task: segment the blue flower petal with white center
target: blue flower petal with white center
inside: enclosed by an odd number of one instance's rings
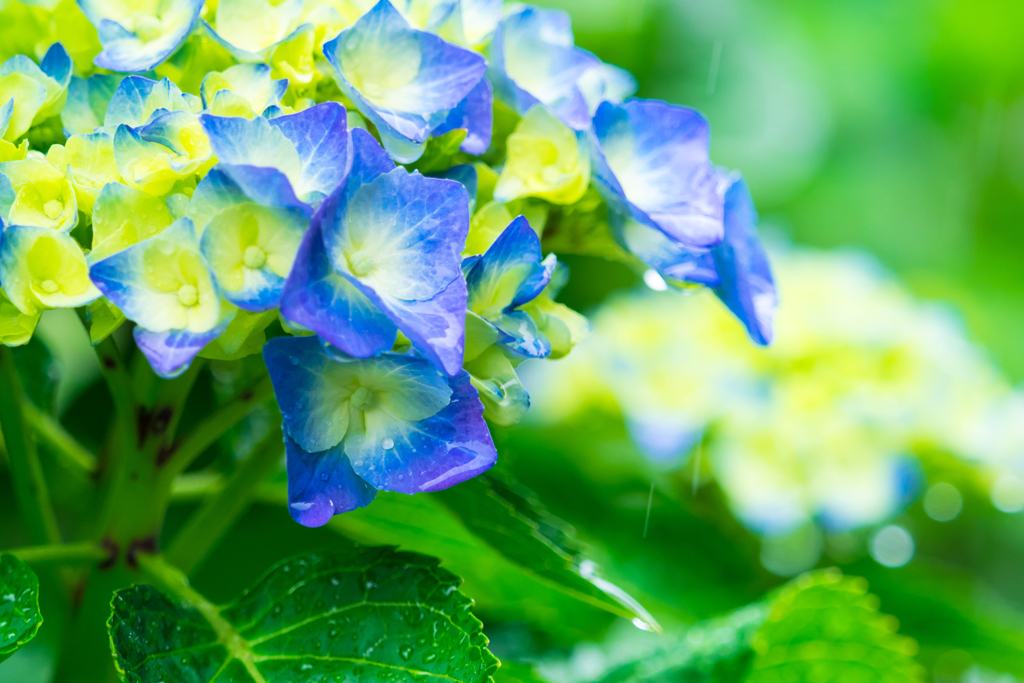
[[[336,210],[324,216],[322,226],[324,242],[335,272],[351,281],[398,326],[422,353],[436,360],[450,374],[455,374],[461,365],[464,341],[465,286],[460,264],[469,222],[467,192],[458,182],[410,174],[400,166],[353,190],[357,178],[352,178]]]
[[[272,169],[288,182],[299,200],[314,207],[343,182],[350,168],[351,158],[345,108],[336,103],[328,101],[295,114],[276,117],[269,120],[259,116],[252,120],[236,117],[201,116],[201,122],[209,137],[212,148],[224,167],[225,173],[256,200],[261,200],[267,189],[261,185],[270,175],[237,170],[247,168]]]
[[[103,125],[109,104],[123,77],[117,75],[97,74],[85,79],[76,76],[72,78],[68,87],[68,96],[64,107],[60,114],[64,132],[66,137],[76,134],[91,134]]]
[[[307,527],[319,527],[327,523],[333,515],[350,511],[371,504],[378,491],[355,473],[349,460],[341,446],[314,453],[305,451],[285,435],[286,466],[288,475],[288,490],[289,512],[295,521]]]
[[[586,100],[578,84],[580,77],[590,69],[600,64],[600,60],[585,50],[575,47],[569,15],[562,10],[544,9],[531,6],[519,6],[507,14],[499,24],[490,46],[490,74],[497,96],[522,116],[537,103],[545,104],[563,123],[576,130],[586,130],[591,123]]]
[[[460,483],[490,468],[496,461],[497,453],[482,414],[483,408],[466,372],[449,379],[420,357],[387,353],[373,358],[339,361],[331,357],[316,338],[272,338],[264,347],[264,356],[284,419],[285,433],[312,458],[325,451],[344,452],[356,475],[377,489],[413,493],[438,490]],[[324,467],[320,476],[300,480],[304,502],[316,499],[318,481],[323,482],[324,492],[340,488],[331,482],[332,472]],[[343,464],[340,478],[352,492]]]
[[[136,331],[136,338],[155,371],[165,376],[172,376],[181,372],[204,345],[220,334],[230,321],[237,308],[222,306],[220,295],[212,272],[201,252],[193,223],[189,218],[182,218],[161,232],[90,266],[90,276],[101,292],[130,319],[137,323],[142,332]]]
[[[480,155],[486,152],[491,142],[493,123],[493,93],[491,83],[484,77],[470,92],[463,101],[450,111],[443,123],[432,131],[432,136],[437,137],[456,129],[465,129],[468,133],[460,146],[460,150],[469,154]]]
[[[595,183],[612,206],[639,222],[655,227],[682,245],[694,249],[707,249],[719,243],[723,236],[723,201],[718,179],[709,158],[709,128],[706,120],[695,110],[658,101],[634,99],[618,106],[607,102],[600,105],[594,118],[593,175]]]
[[[324,246],[320,223],[321,212],[314,217],[300,245],[292,272],[284,287],[280,307],[285,320],[316,333],[331,344],[354,357],[369,357],[390,349],[394,345],[398,329],[386,314],[353,284],[334,272]]]
[[[337,215],[339,201],[343,202],[348,194],[382,174],[395,169],[394,163],[365,130],[355,128],[351,134],[353,157],[352,167],[347,185],[341,187],[322,204],[313,218],[300,246],[292,272],[285,285],[281,303],[281,313],[288,321],[313,331],[344,352],[355,357],[369,357],[391,348],[396,340],[397,327],[383,311],[346,278],[335,272],[327,253],[321,226],[325,217]]]
[[[178,86],[166,78],[157,81],[140,76],[129,76],[120,81],[109,101],[103,120],[103,127],[112,134],[121,124],[134,128],[146,124],[158,110],[181,111],[196,113],[202,109],[202,104],[199,98],[181,91]]]
[[[164,0],[158,3],[126,4],[107,0],[78,0],[79,5],[86,16],[97,29],[103,49],[94,59],[95,65],[112,71],[130,73],[147,71],[157,66],[178,49],[189,35],[196,24],[205,0]]]
[[[352,26],[324,45],[322,52],[331,64],[340,89],[377,128],[385,148],[398,162],[409,163],[419,158],[432,131],[444,122],[450,110],[457,107],[477,85],[486,72],[486,62],[481,55],[446,42],[436,35],[414,29],[387,0],[382,0]]]
[[[225,298],[242,309],[254,312],[271,310],[279,305],[285,281],[291,271],[301,241],[308,225],[307,216],[299,210],[256,203],[218,168],[214,168],[197,186],[187,213],[194,220],[196,228],[201,234],[201,249],[213,272],[220,290]]]
[[[713,291],[745,325],[751,338],[758,344],[771,344],[777,295],[768,259],[757,233],[757,214],[746,183],[739,176],[729,179],[730,183],[725,195],[725,238],[712,252],[720,281]]]

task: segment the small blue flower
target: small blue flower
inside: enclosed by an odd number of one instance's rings
[[[588,104],[577,82],[586,71],[601,64],[595,56],[575,46],[569,14],[561,10],[545,9],[524,5],[512,10],[503,18],[494,34],[490,48],[490,77],[499,98],[521,115],[539,103],[546,105],[563,123],[576,130],[588,129],[591,122]]]
[[[758,217],[746,183],[738,175],[728,178],[724,211],[725,235],[723,241],[711,251],[719,280],[714,289],[716,294],[745,325],[751,338],[758,344],[766,345],[772,342],[774,317],[777,304],[777,294],[768,259],[757,232]]]
[[[130,73],[147,71],[154,68],[175,52],[190,34],[196,23],[205,0],[167,0],[157,3],[144,3],[140,6],[107,0],[78,0],[79,5],[86,16],[97,29],[103,49],[93,61],[97,66],[113,71]]]
[[[248,119],[260,115],[269,108],[271,112],[279,112],[281,101],[288,89],[288,79],[271,79],[271,68],[265,64],[237,64],[221,72],[210,72],[203,79],[200,90],[203,104],[209,113],[220,116],[242,116]]]
[[[136,343],[158,375],[172,378],[184,371],[202,348],[226,328],[237,309],[223,305],[212,271],[202,254],[192,221],[183,217],[162,232],[90,265],[90,277],[102,293],[130,319],[137,323],[134,334]]]
[[[326,102],[297,113],[268,119],[262,118],[221,117],[204,114],[200,118],[214,153],[220,162],[218,168],[251,198],[264,205],[288,207],[309,211],[343,182],[350,164],[349,138],[344,107],[334,102]]]
[[[179,87],[167,78],[157,81],[139,76],[130,76],[120,80],[109,100],[103,119],[103,129],[112,135],[121,124],[135,129],[146,124],[155,116],[165,112],[178,111],[196,114],[202,110],[201,98],[181,91]],[[97,84],[98,90],[101,94],[107,86]],[[89,95],[91,101],[92,81],[90,78]]]
[[[34,125],[59,114],[66,101],[66,95],[73,71],[73,62],[61,43],[55,43],[47,51],[41,63],[37,64],[26,55],[15,55],[0,65],[0,138],[12,142],[19,138]]]
[[[213,169],[199,184],[187,210],[201,236],[201,249],[215,276],[219,287],[225,298],[242,309],[254,312],[268,311],[278,306],[285,281],[289,274],[304,233],[309,223],[308,215],[301,209],[254,201],[218,167]]]
[[[117,169],[127,185],[153,195],[163,195],[168,193],[176,183],[204,174],[215,162],[209,141],[196,116],[188,111],[169,111],[157,110],[147,123],[136,128],[123,124],[118,126],[113,138],[113,154]]]
[[[446,42],[436,35],[412,28],[400,12],[386,0],[382,0],[354,25],[323,46],[324,54],[333,67],[336,80],[343,93],[377,128],[385,148],[398,162],[409,163],[419,158],[432,131],[445,123],[450,111],[460,106],[479,83],[486,71],[486,62],[481,55]],[[479,107],[471,102],[463,110],[472,115]],[[475,102],[485,93],[479,90]],[[476,130],[475,123],[465,127]]]
[[[480,474],[494,465],[498,456],[482,414],[483,408],[464,370],[451,379],[420,357],[387,353],[372,358],[342,361],[335,360],[315,337],[292,338],[282,337],[270,340],[264,347],[264,356],[284,420],[288,449],[289,507],[294,519],[307,526],[324,525],[332,515],[369,504],[377,489],[411,494],[444,489]]]
[[[287,319],[313,331],[350,356],[365,357],[391,348],[400,329],[416,349],[453,377],[460,371],[463,355],[467,289],[460,265],[469,223],[468,194],[459,182],[423,176],[395,166],[372,137],[360,128],[351,130],[354,156],[348,182],[322,204],[305,235],[283,295],[281,309]]]
[[[723,204],[717,177],[709,157],[709,131],[707,121],[695,110],[658,101],[635,99],[618,106],[607,102],[600,105],[594,120],[594,182],[613,208],[640,223],[656,228],[682,246],[697,250],[710,248],[722,240],[723,232]]]
[[[532,317],[518,308],[535,299],[549,283],[558,261],[553,253],[542,260],[540,240],[525,218],[519,215],[502,233],[483,255],[466,258],[463,264],[468,290],[468,308],[472,315],[478,316],[495,330],[498,343],[522,357],[543,358],[551,354],[551,343],[540,333]]]

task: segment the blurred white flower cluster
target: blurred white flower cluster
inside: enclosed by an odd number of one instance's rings
[[[970,343],[958,319],[943,307],[916,300],[866,255],[793,249],[775,255],[780,300],[774,344],[766,349],[750,345],[741,326],[701,291],[687,298],[667,292],[635,292],[609,300],[594,316],[594,333],[573,356],[551,368],[531,387],[536,419],[554,421],[594,407],[620,411],[637,446],[649,458],[668,467],[679,466],[701,447],[735,514],[752,529],[769,537],[790,533],[816,519],[829,531],[842,532],[878,524],[894,516],[920,489],[915,453],[940,451],[978,463],[997,507],[1008,512],[1024,509],[1024,393],[1015,391],[980,350]]]

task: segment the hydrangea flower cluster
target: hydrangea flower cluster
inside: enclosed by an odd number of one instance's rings
[[[411,493],[443,489],[489,469],[497,459],[486,421],[514,425],[530,405],[516,371],[523,360],[564,357],[590,329],[586,319],[554,300],[569,274],[544,244],[546,217],[577,203],[593,188],[608,206],[608,230],[639,267],[656,269],[674,286],[710,286],[762,345],[771,339],[775,292],[749,194],[740,176],[711,165],[707,123],[697,111],[659,101],[628,99],[636,87],[631,75],[575,46],[568,14],[495,0],[291,0],[287,2],[175,0],[137,3],[79,0],[77,7],[35,8],[40,26],[0,68],[0,342],[25,344],[44,309],[85,307],[94,344],[130,320],[135,344],[161,378],[179,376],[198,356],[229,360],[262,351],[285,423],[291,514],[304,525],[322,525],[334,514],[369,504],[378,489]],[[495,108],[517,123],[511,131],[495,131]],[[72,25],[80,28],[72,48],[56,40]],[[14,0],[2,12],[30,12]]]
[[[655,464],[673,469],[688,461],[699,443],[735,514],[752,529],[768,537],[785,535],[817,520],[830,532],[845,532],[884,523],[914,499],[922,483],[916,455],[943,452],[968,460],[990,481],[993,501],[1001,510],[1024,510],[1024,440],[1020,424],[1024,402],[981,351],[969,342],[961,325],[946,309],[917,301],[863,254],[792,249],[772,256],[780,268],[779,335],[770,350],[749,346],[737,325],[704,295],[685,300],[654,291],[611,300],[595,317],[595,333],[564,363],[528,377],[539,419],[557,421],[583,409],[620,411],[635,445]]]

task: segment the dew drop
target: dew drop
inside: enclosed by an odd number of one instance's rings
[[[412,656],[414,649],[411,645],[404,645],[399,648],[399,654],[401,658],[405,661],[409,661]]]
[[[389,450],[393,449],[395,444],[393,439],[389,438],[385,438],[382,443],[383,450]]]

